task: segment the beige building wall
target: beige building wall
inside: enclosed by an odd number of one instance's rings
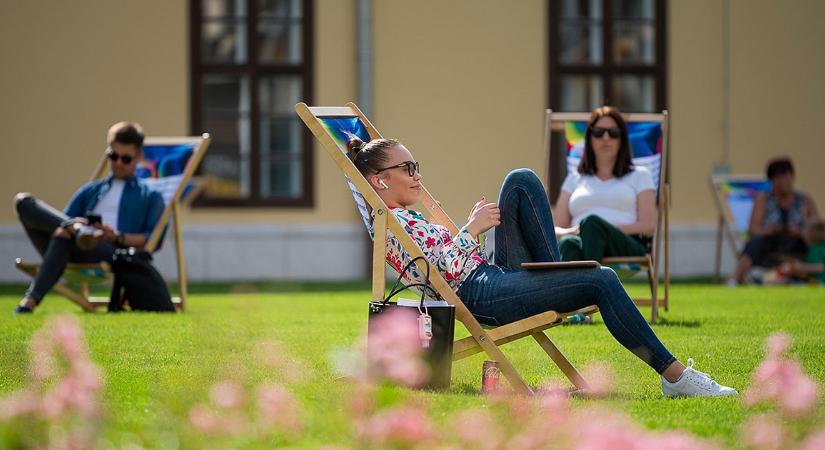
[[[825,30],[822,26],[822,19],[825,15],[825,2],[814,0],[787,2],[764,0],[747,1],[741,0],[731,4],[731,32],[732,40],[731,65],[731,115],[731,158],[735,171],[764,172],[764,160],[775,155],[789,155],[795,160],[797,185],[813,195],[822,213],[825,207],[825,126],[821,126],[825,115],[825,59]]]
[[[532,167],[544,180],[546,160],[542,150],[544,114],[546,99],[546,63],[545,0],[523,0],[511,3],[494,0],[444,2],[436,0],[411,2],[400,0],[375,1],[375,29],[376,89],[375,122],[384,135],[397,138],[407,145],[419,161],[426,185],[456,221],[465,221],[472,205],[484,194],[491,200],[497,199],[501,181],[511,168]]]
[[[187,132],[189,106],[187,9],[184,2],[163,0],[58,2],[40,0],[21,2],[3,0],[0,18],[0,55],[4,63],[0,75],[0,152],[3,174],[0,181],[0,223],[17,223],[11,204],[12,195],[19,191],[28,191],[61,208],[78,186],[87,181],[106,145],[105,133],[111,124],[120,120],[137,120],[154,134],[179,134]]]

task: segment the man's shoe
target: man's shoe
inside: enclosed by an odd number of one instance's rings
[[[83,251],[90,251],[96,248],[99,244],[103,237],[103,231],[93,226],[82,226],[77,231],[75,241],[78,248]]]
[[[708,375],[692,368],[694,363],[693,359],[688,359],[688,365],[679,380],[673,383],[669,382],[662,376],[662,392],[665,397],[706,397],[729,396],[739,394],[736,390],[732,388],[720,385]]]
[[[15,308],[14,313],[16,315],[27,314],[31,314],[33,313],[33,309],[27,306],[19,305]]]

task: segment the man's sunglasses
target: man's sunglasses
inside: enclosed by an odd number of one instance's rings
[[[130,155],[119,155],[112,150],[110,148],[106,153],[107,158],[111,161],[116,162],[119,158],[123,164],[128,165],[133,161],[134,157]]]
[[[376,170],[376,174],[380,173],[380,172],[395,168],[401,168],[401,167],[405,168],[407,172],[410,177],[414,176],[416,173],[420,173],[420,167],[418,162],[409,161],[406,161],[396,165]]]
[[[593,126],[591,132],[593,137],[598,138],[602,138],[606,132],[608,133],[609,137],[613,139],[618,139],[621,135],[621,129],[617,127],[613,128],[605,128]]]

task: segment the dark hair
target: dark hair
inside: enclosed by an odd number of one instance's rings
[[[142,150],[145,135],[142,126],[135,122],[120,122],[113,125],[110,128],[107,134],[107,142],[109,146],[116,142],[121,144],[134,145],[140,150]]]
[[[793,175],[795,171],[790,159],[786,157],[782,157],[780,158],[776,158],[770,161],[767,166],[766,173],[768,179],[771,180],[778,176],[788,173]]]
[[[401,143],[393,139],[375,139],[365,143],[355,135],[349,134],[347,144],[347,155],[362,175],[366,176],[377,172],[386,165],[386,163],[389,158],[387,151],[391,148]]]
[[[618,109],[610,106],[602,106],[593,111],[589,120],[585,134],[584,153],[580,161],[578,168],[578,172],[583,175],[597,175],[597,170],[596,159],[591,140],[592,134],[592,129],[598,121],[603,117],[611,117],[616,123],[621,132],[621,142],[615,163],[612,172],[615,177],[620,178],[626,175],[634,170],[626,124]]]

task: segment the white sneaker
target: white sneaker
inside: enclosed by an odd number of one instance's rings
[[[739,394],[736,390],[732,388],[720,385],[708,375],[692,368],[694,363],[693,359],[689,358],[687,367],[680,378],[676,382],[670,383],[662,376],[662,392],[665,397],[706,397],[727,396]]]
[[[732,278],[728,278],[725,284],[727,288],[737,288],[739,284],[735,279],[731,277]]]

